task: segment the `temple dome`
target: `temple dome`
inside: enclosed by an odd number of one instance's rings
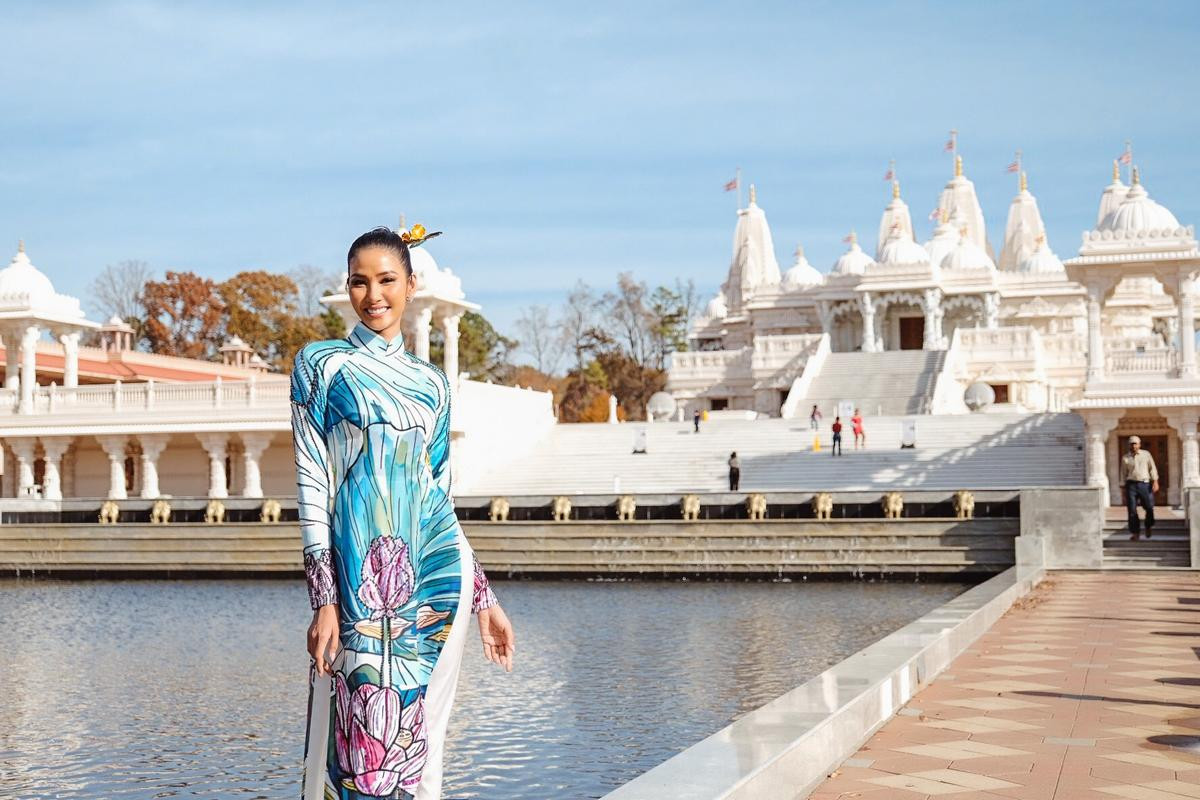
[[[1035,197],[1028,189],[1026,173],[1020,172],[1019,189],[1010,206],[1005,232],[1004,242],[997,265],[1000,270],[1016,271],[1021,269],[1021,265],[1032,257],[1038,246],[1038,238],[1043,237],[1045,229]]]
[[[940,266],[943,270],[966,270],[995,269],[995,264],[984,249],[977,244],[971,239],[968,231],[964,228],[960,233],[960,237],[956,246],[943,259]]]
[[[990,257],[994,251],[987,238],[984,216],[972,182],[964,176],[962,157],[956,155],[955,160],[954,176],[946,185],[940,197],[938,207],[951,217],[958,213],[967,228],[969,237]]]
[[[1178,220],[1168,209],[1152,200],[1140,182],[1137,167],[1133,171],[1133,181],[1121,204],[1104,218],[1096,228],[1100,231],[1109,231],[1122,237],[1142,231],[1155,230],[1174,230],[1180,227]]]
[[[727,307],[723,292],[719,292],[711,298],[706,306],[705,315],[711,319],[719,319],[724,318],[727,314]]]
[[[1037,245],[1033,253],[1029,256],[1019,265],[1018,270],[1024,273],[1064,273],[1064,267],[1060,259],[1055,255],[1046,242],[1044,235],[1038,237]]]
[[[797,246],[794,264],[788,269],[783,278],[783,283],[786,288],[799,288],[817,285],[823,281],[824,277],[816,268],[812,266],[805,256],[801,246]]]
[[[7,309],[24,307],[50,309],[59,303],[59,297],[48,277],[33,265],[21,245],[9,265],[0,271],[0,306]]]
[[[925,249],[914,241],[910,234],[896,226],[883,246],[878,263],[889,265],[929,264],[929,255]]]
[[[842,256],[838,258],[833,267],[832,272],[838,275],[863,275],[869,267],[873,266],[875,262],[862,250],[857,241],[857,236],[852,232],[850,236],[850,247]]]
[[[432,254],[423,246],[409,249],[410,264],[417,279],[417,291],[427,292],[436,296],[451,299],[461,299],[465,297],[460,280],[449,268],[439,268]]]
[[[946,256],[956,248],[960,236],[954,224],[949,220],[944,211],[931,239],[925,243],[924,248],[927,252],[929,262],[936,267],[940,265]]]
[[[881,218],[877,242],[876,259],[882,261],[884,248],[896,229],[907,235],[909,239],[916,239],[909,209],[900,196],[900,185],[898,180],[894,180],[892,184],[892,197]]]

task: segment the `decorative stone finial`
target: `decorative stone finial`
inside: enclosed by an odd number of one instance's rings
[[[752,206],[756,205],[756,188],[754,184],[751,184],[749,190],[749,204]]]
[[[23,239],[19,239],[18,246],[18,253],[25,253],[25,248],[24,244]]]
[[[955,155],[955,177],[962,177],[963,173],[963,164],[961,155]]]
[[[892,195],[893,199],[898,199],[900,196],[900,185],[898,180],[894,180],[892,187]]]
[[[1132,166],[1132,172],[1131,185],[1140,185],[1140,179],[1139,168],[1136,166]]]
[[[798,264],[804,259],[804,250],[802,244],[797,244],[794,255],[795,259],[795,263]]]
[[[1113,168],[1112,172],[1113,182],[1120,182],[1120,170],[1119,163],[1118,159],[1113,159]]]
[[[857,243],[857,235],[855,230],[851,230],[848,237],[850,246],[853,248]]]
[[[1019,185],[1019,191],[1023,192],[1027,191],[1027,175],[1023,170],[1020,174]]]
[[[944,208],[940,210],[939,218],[940,222],[944,224],[949,222],[950,213],[948,209]]]

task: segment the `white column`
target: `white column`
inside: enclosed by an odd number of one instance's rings
[[[6,359],[5,378],[4,389],[18,390],[20,385],[19,367],[20,359],[20,329],[10,328],[3,331]]]
[[[1181,444],[1181,470],[1182,476],[1180,487],[1184,489],[1200,486],[1200,444],[1198,444],[1197,423],[1200,418],[1200,408],[1192,407],[1180,408],[1160,411],[1170,427],[1179,433]]]
[[[227,454],[228,435],[224,433],[205,433],[196,435],[209,457],[209,480],[208,497],[222,499],[228,497],[226,469],[225,461]]]
[[[988,329],[994,329],[998,327],[999,321],[1000,300],[998,292],[988,292],[983,295],[984,309],[984,327]]]
[[[429,360],[430,340],[430,330],[432,319],[432,309],[427,306],[418,311],[415,320],[415,339],[414,354],[417,358],[427,361]]]
[[[1180,366],[1180,378],[1193,378],[1197,377],[1195,338],[1195,325],[1194,318],[1195,312],[1193,291],[1195,286],[1194,277],[1190,274],[1182,274],[1179,281],[1179,298],[1178,302],[1179,312]]]
[[[861,348],[863,352],[878,352],[878,343],[875,332],[875,310],[869,293],[864,292],[859,295],[859,301],[862,319],[862,343]]]
[[[22,362],[20,384],[20,413],[33,413],[33,394],[36,383],[36,345],[41,333],[40,328],[34,324],[24,328],[21,344],[21,350]]]
[[[258,498],[264,497],[261,482],[260,457],[271,441],[272,434],[268,432],[258,432],[250,433],[244,432],[239,434],[243,446],[244,464],[244,484],[242,493],[243,497]]]
[[[1086,378],[1088,382],[1104,380],[1104,354],[1103,350],[1101,314],[1102,288],[1094,285],[1089,285],[1087,289],[1088,297],[1087,303],[1088,321],[1088,365]]]
[[[42,437],[40,440],[42,445],[44,462],[43,498],[51,500],[59,500],[63,499],[61,472],[62,457],[71,443],[71,437]]]
[[[76,331],[59,335],[59,340],[63,345],[65,353],[65,360],[63,386],[67,388],[73,388],[78,386],[78,349],[80,337],[80,333]]]
[[[108,499],[127,499],[126,488],[125,461],[128,437],[123,435],[108,435],[106,436],[96,436],[97,440],[109,459],[110,483],[108,494]]]
[[[459,339],[460,335],[459,326],[462,314],[454,314],[443,317],[442,322],[445,345],[443,367],[449,381],[452,392],[457,390],[459,369]]]
[[[16,497],[28,497],[31,493],[34,483],[34,475],[33,468],[35,457],[35,450],[36,440],[32,438],[12,438],[7,441],[15,454],[17,465],[17,472]]]
[[[1087,444],[1086,459],[1086,485],[1103,487],[1106,500],[1111,501],[1106,462],[1106,449],[1109,435],[1119,422],[1121,412],[1099,413],[1094,412],[1085,415],[1085,435]]]
[[[941,308],[941,292],[937,287],[924,290],[923,305],[925,318],[923,350],[937,350],[942,349],[941,336],[941,320],[943,312]]]
[[[141,461],[142,465],[142,486],[140,496],[147,499],[154,499],[160,497],[159,480],[157,462],[160,455],[167,445],[168,436],[164,434],[138,434],[137,438],[142,451]]]

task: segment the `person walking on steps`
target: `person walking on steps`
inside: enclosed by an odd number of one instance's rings
[[[1159,490],[1158,473],[1153,457],[1149,452],[1141,449],[1140,436],[1129,436],[1129,451],[1122,457],[1121,468],[1121,482],[1123,497],[1128,513],[1128,525],[1132,541],[1139,541],[1141,524],[1136,506],[1140,503],[1145,510],[1145,524],[1146,538],[1151,538],[1153,525],[1155,524],[1153,495]]]
[[[836,456],[842,455],[842,425],[840,421],[840,416],[836,416],[832,426],[832,434],[831,455]]]
[[[729,472],[729,481],[730,491],[738,491],[740,478],[740,461],[736,452],[731,452],[728,462]]]
[[[861,412],[857,407],[851,419],[852,426],[852,430],[854,437],[854,445],[856,450],[861,447],[865,449],[865,432]]]
[[[814,404],[810,413],[810,426],[811,430],[816,431],[819,429],[819,423],[823,416],[820,411],[818,405]]]
[[[699,432],[701,413],[699,409],[696,409],[693,413],[694,434]]]

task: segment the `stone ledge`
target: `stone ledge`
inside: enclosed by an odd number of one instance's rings
[[[795,689],[745,716],[605,796],[605,800],[760,800],[771,797],[806,797],[923,686],[931,681],[1043,578],[1043,570],[1020,574],[1012,567],[834,666]]]

